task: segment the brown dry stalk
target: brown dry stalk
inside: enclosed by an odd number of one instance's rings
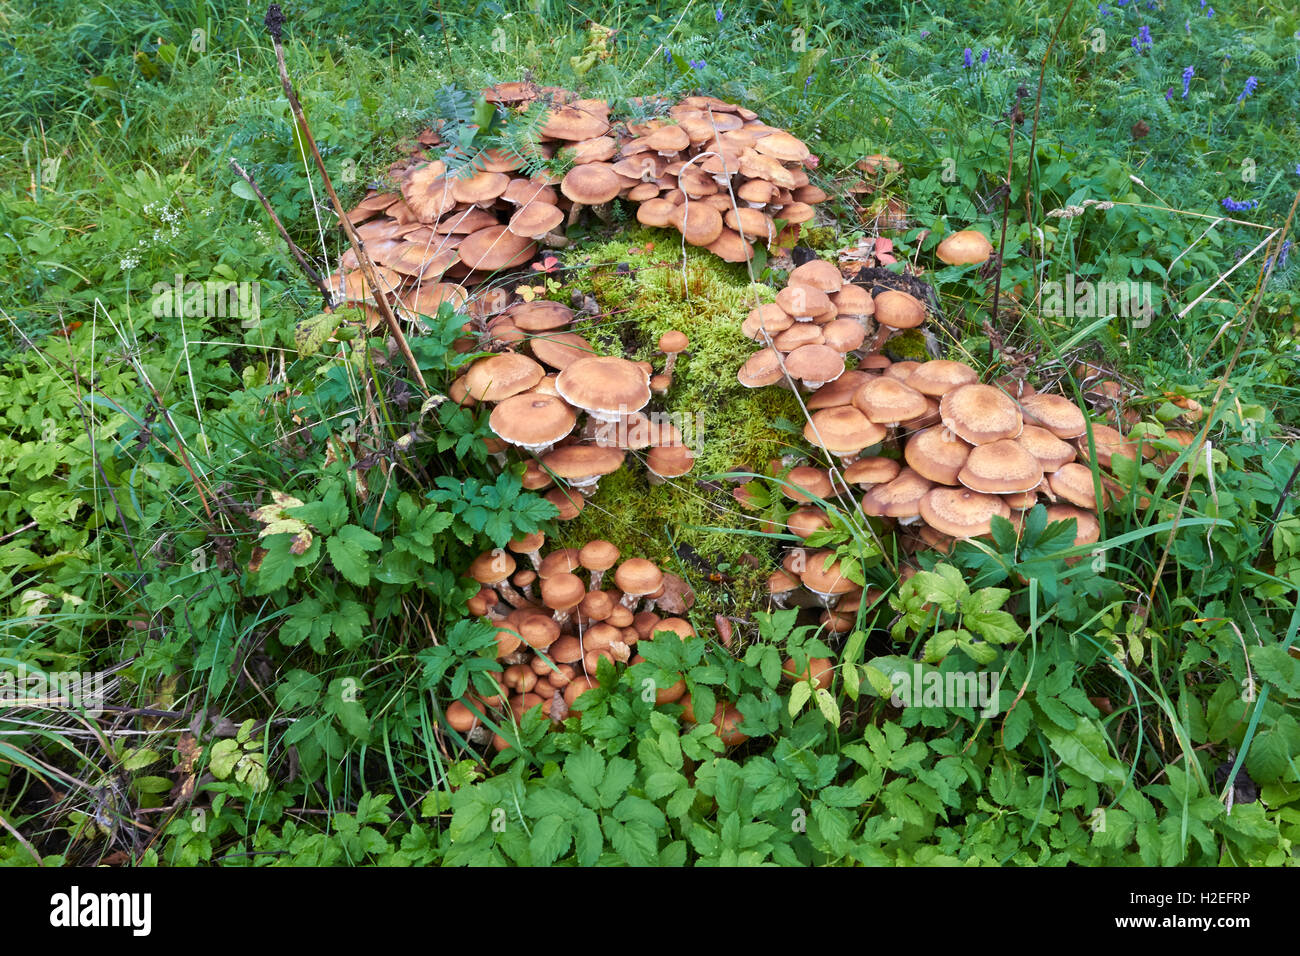
[[[348,217],[334,188],[301,105],[288,75],[281,35],[284,18],[278,4],[272,3],[268,9],[266,24],[273,40],[280,79],[301,136],[309,149],[332,204],[358,261],[366,281],[372,291],[377,307],[425,398],[431,394],[398,321],[380,287],[374,265],[365,250],[362,240]]]

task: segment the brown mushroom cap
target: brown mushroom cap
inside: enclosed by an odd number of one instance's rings
[[[565,214],[557,206],[538,202],[534,202],[519,208],[510,219],[507,225],[508,230],[515,235],[532,239],[540,239],[559,226],[565,220]]]
[[[833,490],[829,475],[826,471],[809,466],[799,466],[794,468],[787,474],[782,489],[784,495],[799,503],[810,503],[814,497],[824,499],[829,497]]]
[[[670,200],[662,198],[652,198],[639,204],[636,213],[637,221],[644,225],[662,228],[670,225],[672,214],[677,207]]]
[[[531,238],[515,235],[503,224],[479,230],[467,236],[457,248],[461,262],[470,269],[482,271],[493,271],[519,265],[527,261],[536,250],[536,244]]]
[[[806,345],[791,352],[785,359],[785,366],[790,375],[800,380],[809,388],[817,388],[838,378],[845,371],[843,355],[834,349],[824,345]]]
[[[1044,472],[1050,473],[1075,460],[1076,456],[1075,447],[1059,438],[1043,427],[1027,423],[1016,441],[1038,460]]]
[[[688,243],[698,246],[708,246],[721,236],[724,228],[722,217],[719,211],[701,202],[693,202],[674,207],[668,218],[669,224],[676,228],[681,232]]]
[[[1014,439],[1004,439],[980,445],[972,449],[957,478],[967,488],[984,493],[1001,494],[1026,492],[1037,487],[1043,479],[1043,470],[1037,459]]]
[[[452,194],[458,203],[466,203],[487,206],[504,193],[509,186],[510,178],[503,173],[482,171],[470,176],[453,178],[451,182]]]
[[[620,556],[620,552],[618,548],[608,541],[601,539],[596,539],[583,546],[578,553],[578,559],[581,565],[589,571],[598,572],[604,572],[616,564]]]
[[[773,340],[773,347],[784,354],[806,345],[819,344],[825,344],[824,337],[821,327],[809,322],[798,322],[776,336]]]
[[[539,611],[519,615],[515,620],[515,625],[522,641],[535,650],[545,650],[559,638],[561,630],[559,623],[552,617]],[[562,579],[559,584],[551,584],[552,592],[564,596],[566,586]],[[544,595],[548,585],[544,580],[542,587]],[[555,578],[549,579],[554,582]]]
[[[646,467],[650,473],[660,478],[668,478],[679,477],[686,474],[694,467],[695,455],[684,444],[673,444],[652,447],[646,457]]]
[[[612,201],[623,190],[623,181],[610,165],[605,163],[587,163],[571,167],[561,183],[561,193],[575,203],[582,205],[599,205]]]
[[[834,310],[834,306],[825,292],[812,287],[799,285],[800,286],[788,286],[776,295],[776,304],[797,321],[808,320],[814,316]]]
[[[814,411],[804,428],[804,436],[807,441],[836,455],[854,454],[883,440],[887,434],[886,428],[869,420],[861,411],[851,405],[843,405]]]
[[[1076,536],[1074,540],[1074,546],[1080,546],[1096,543],[1099,539],[1100,533],[1100,525],[1096,515],[1091,511],[1069,505],[1053,504],[1046,508],[1048,522],[1067,521],[1072,518],[1077,521]]]
[[[477,360],[470,367],[465,375],[465,383],[468,395],[479,401],[498,402],[533,387],[543,378],[544,370],[539,364],[526,356],[507,352]]]
[[[781,162],[801,162],[811,155],[809,148],[800,140],[786,132],[777,130],[759,139],[755,144],[754,149],[765,156],[769,156]]]
[[[925,317],[925,307],[919,300],[905,292],[890,289],[879,292],[874,297],[875,317],[878,322],[884,325],[899,329],[910,329],[921,325]]]
[[[908,437],[904,450],[905,460],[917,473],[934,482],[951,486],[958,484],[958,476],[973,448],[942,425],[926,428]]]
[[[529,302],[517,303],[506,310],[502,315],[524,332],[533,332],[550,331],[566,327],[573,320],[574,310],[563,303],[540,299]]]
[[[509,577],[515,570],[517,565],[514,559],[506,550],[496,549],[484,553],[475,558],[467,570],[467,574],[479,583],[489,586],[497,584]]]
[[[1115,454],[1134,460],[1138,459],[1138,443],[1125,438],[1121,432],[1110,426],[1102,424],[1093,424],[1091,428],[1098,461],[1104,467],[1110,467]],[[1089,451],[1088,436],[1086,433],[1074,440],[1083,461],[1089,460]]]
[[[548,332],[530,338],[529,345],[534,356],[540,361],[551,367],[562,371],[575,362],[585,358],[593,357],[595,353],[589,342],[578,334],[570,332]]]
[[[748,338],[755,340],[762,341],[761,333],[765,329],[770,336],[775,336],[789,328],[794,324],[794,320],[778,305],[774,303],[767,303],[752,309],[743,323],[741,331]]]
[[[662,571],[652,562],[643,558],[630,558],[620,564],[615,574],[615,584],[626,595],[633,597],[640,597],[654,592],[661,586],[663,579]]]
[[[705,246],[707,250],[725,261],[735,263],[745,262],[753,258],[753,246],[733,230],[724,227],[717,238]]]
[[[927,408],[926,396],[891,376],[877,376],[865,382],[853,396],[853,405],[865,414],[867,418],[880,424],[892,426],[924,414]]]
[[[555,107],[547,115],[540,132],[544,137],[574,142],[584,141],[604,135],[610,128],[607,110],[603,112],[591,106],[567,105]]]
[[[531,393],[513,395],[495,406],[489,419],[489,426],[494,433],[506,442],[535,451],[548,447],[570,433],[576,423],[576,417],[572,409],[559,398]]]
[[[825,512],[818,507],[804,506],[793,511],[787,518],[787,525],[791,532],[802,538],[807,538],[816,531],[831,528],[831,523]]]
[[[1097,498],[1092,473],[1088,466],[1076,462],[1066,464],[1048,476],[1049,487],[1052,493],[1079,507],[1093,511],[1097,511]],[[1109,495],[1103,485],[1101,489],[1102,506],[1106,507],[1109,503]]]
[[[958,387],[944,394],[940,401],[940,411],[943,424],[964,440],[976,445],[1019,436],[1023,426],[1020,410],[1017,404],[996,387],[980,384],[971,384]]]
[[[738,382],[746,387],[753,388],[775,384],[783,380],[784,375],[779,354],[773,348],[765,348],[750,356],[737,373]]]
[[[897,477],[902,467],[897,460],[880,456],[871,456],[858,459],[844,470],[845,481],[866,489],[872,486],[889,482]]]
[[[938,359],[924,362],[907,377],[906,384],[924,394],[936,398],[957,387],[978,382],[979,377],[977,372],[967,364],[955,361]]]
[[[638,411],[648,403],[651,397],[649,377],[643,369],[635,363],[618,357],[592,356],[576,360],[562,369],[556,381],[557,392],[570,404],[583,409],[599,420],[612,421],[631,412]]]
[[[904,467],[894,480],[875,486],[864,495],[861,504],[864,514],[877,517],[887,517],[903,519],[915,518],[919,513],[919,502],[934,487],[934,483],[909,467]]]
[[[570,572],[562,572],[543,577],[541,586],[542,600],[547,607],[560,612],[570,611],[581,602],[586,593],[586,586],[578,576]]]
[[[582,479],[608,474],[617,470],[623,464],[625,452],[621,449],[591,445],[567,445],[546,454],[542,459],[544,466],[555,475],[573,483],[581,483]]]
[[[820,327],[825,344],[843,354],[851,352],[861,347],[865,341],[866,333],[865,325],[855,320],[844,318],[837,318]]]
[[[846,594],[858,587],[842,573],[840,562],[836,560],[826,566],[827,559],[833,555],[827,551],[820,551],[808,556],[806,568],[800,576],[803,585],[815,593],[822,596]]]
[[[854,394],[873,376],[860,370],[846,370],[840,377],[816,390],[806,401],[806,406],[810,411],[842,405],[851,405]]]
[[[941,241],[936,250],[937,258],[950,265],[980,264],[988,260],[993,250],[991,242],[980,232],[973,230],[963,230],[950,234]]]
[[[844,286],[844,280],[837,267],[828,261],[813,258],[789,272],[788,285],[812,288],[828,295],[837,292]]]
[[[874,315],[875,306],[873,298],[867,290],[861,286],[854,283],[846,283],[836,292],[830,296],[839,316],[852,317],[858,316],[865,317]]]
[[[996,495],[982,493],[963,488],[937,487],[928,493],[920,503],[920,515],[930,527],[955,538],[975,537],[991,533],[991,520],[995,514],[1010,519],[1011,509],[1003,500]]]
[[[1083,412],[1071,401],[1060,395],[1038,393],[1021,399],[1020,404],[1025,420],[1031,423],[1040,425],[1061,439],[1073,439],[1085,434],[1087,426]]]
[[[668,354],[677,354],[685,350],[689,344],[689,338],[679,330],[671,330],[661,335],[657,343],[659,351]]]

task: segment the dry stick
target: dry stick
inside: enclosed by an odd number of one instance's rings
[[[3,826],[24,848],[32,856],[38,867],[44,867],[43,859],[30,842],[0,814],[0,826]]]
[[[1278,244],[1257,280],[1254,292],[1254,304],[1238,338],[1238,342],[1220,380],[1209,411],[1199,432],[1194,446],[1195,450],[1188,458],[1188,464],[1198,456],[1207,439],[1210,426],[1214,422],[1218,405],[1255,321],[1263,297],[1262,292],[1276,265],[1277,253],[1289,232],[1297,207],[1300,203],[1300,191],[1297,191],[1283,227],[1275,234]],[[1188,467],[1188,473],[1178,507],[1172,520],[1172,525],[1146,597],[1146,607],[1141,610],[1144,615],[1148,613],[1174,541],[1182,515],[1186,508],[1192,481],[1192,469]],[[1292,474],[1275,511],[1276,518],[1296,476]],[[1207,461],[1207,469],[1212,467],[1212,462]]]
[[[333,186],[302,108],[288,75],[281,35],[285,19],[278,4],[271,3],[264,22],[272,38],[281,82],[302,138],[309,148],[328,194],[369,286],[373,291],[376,304],[425,398],[431,394],[398,321],[381,289],[374,267],[354,226],[349,219]]]
[[[327,308],[333,305],[333,295],[328,285],[309,262],[303,250],[293,241],[269,202],[252,177],[233,156],[229,161],[234,170],[252,189],[269,217],[309,281],[321,291]]]
[[[1026,198],[1028,211],[1027,220],[1032,222],[1033,181],[1036,156],[1036,143],[1041,105],[1041,96],[1045,80],[1046,66],[1060,30],[1073,5],[1074,0],[1069,0],[1068,4],[1058,20],[1040,65],[1040,74],[1037,88],[1033,121],[1031,132],[1030,154],[1027,169]]]

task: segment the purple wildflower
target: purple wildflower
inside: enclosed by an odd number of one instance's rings
[[[1237,201],[1229,197],[1222,200],[1221,204],[1230,211],[1237,212],[1241,212],[1253,209],[1259,205],[1258,200]]]
[[[706,62],[702,60],[690,60],[688,62],[691,68],[697,70],[703,70],[706,66]]]
[[[1242,102],[1245,98],[1253,94],[1258,85],[1258,79],[1253,74],[1247,78],[1242,92],[1237,99],[1238,103]]]
[[[1207,10],[1207,18],[1213,18],[1215,12],[1213,7],[1209,7]]]
[[[722,23],[724,19],[724,13],[723,8],[720,7],[716,9],[715,16],[715,22]]]
[[[965,68],[970,69],[973,65],[973,52],[971,48],[965,48],[963,54],[963,60]]]
[[[979,59],[981,64],[987,64],[990,56],[990,50],[986,48],[981,51]]]
[[[1144,25],[1140,27],[1138,36],[1131,41],[1133,48],[1141,52],[1149,48],[1154,44],[1148,26]]]
[[[1171,101],[1173,97],[1174,93],[1174,88],[1170,87],[1167,91],[1165,95],[1167,101]]]
[[[1098,11],[1101,16],[1106,17],[1111,16],[1111,11],[1107,9],[1104,3],[1098,3]]]
[[[1182,74],[1183,86],[1182,98],[1187,98],[1189,93],[1190,83],[1194,75],[1194,67],[1190,65],[1185,68]]]

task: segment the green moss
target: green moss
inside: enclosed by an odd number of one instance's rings
[[[884,347],[884,352],[897,360],[909,360],[923,362],[930,359],[924,334],[918,329],[910,329],[891,335]]]
[[[665,360],[657,350],[658,337],[674,328],[688,335],[690,346],[678,357],[669,394],[654,399],[646,411],[668,413],[693,443],[698,457],[692,473],[658,486],[648,484],[646,471],[631,453],[627,466],[603,480],[580,517],[560,528],[556,542],[573,547],[599,536],[611,541],[626,553],[644,555],[684,574],[701,595],[701,610],[747,613],[767,597],[761,587],[774,553],[772,539],[737,532],[758,529],[752,514],[742,511],[731,496],[732,482],[705,480],[730,471],[765,471],[767,461],[799,446],[797,423],[803,419],[793,394],[779,388],[748,389],[738,383],[735,373],[757,347],[739,331],[742,320],[757,303],[773,301],[775,290],[750,283],[745,269],[688,246],[684,274],[679,236],[661,231],[638,229],[617,238],[578,249],[570,256],[571,286],[596,295],[605,317],[574,327],[602,353],[652,361],[658,372]],[[714,572],[728,576],[725,584],[708,582]],[[759,558],[760,569],[750,567],[746,554]]]

